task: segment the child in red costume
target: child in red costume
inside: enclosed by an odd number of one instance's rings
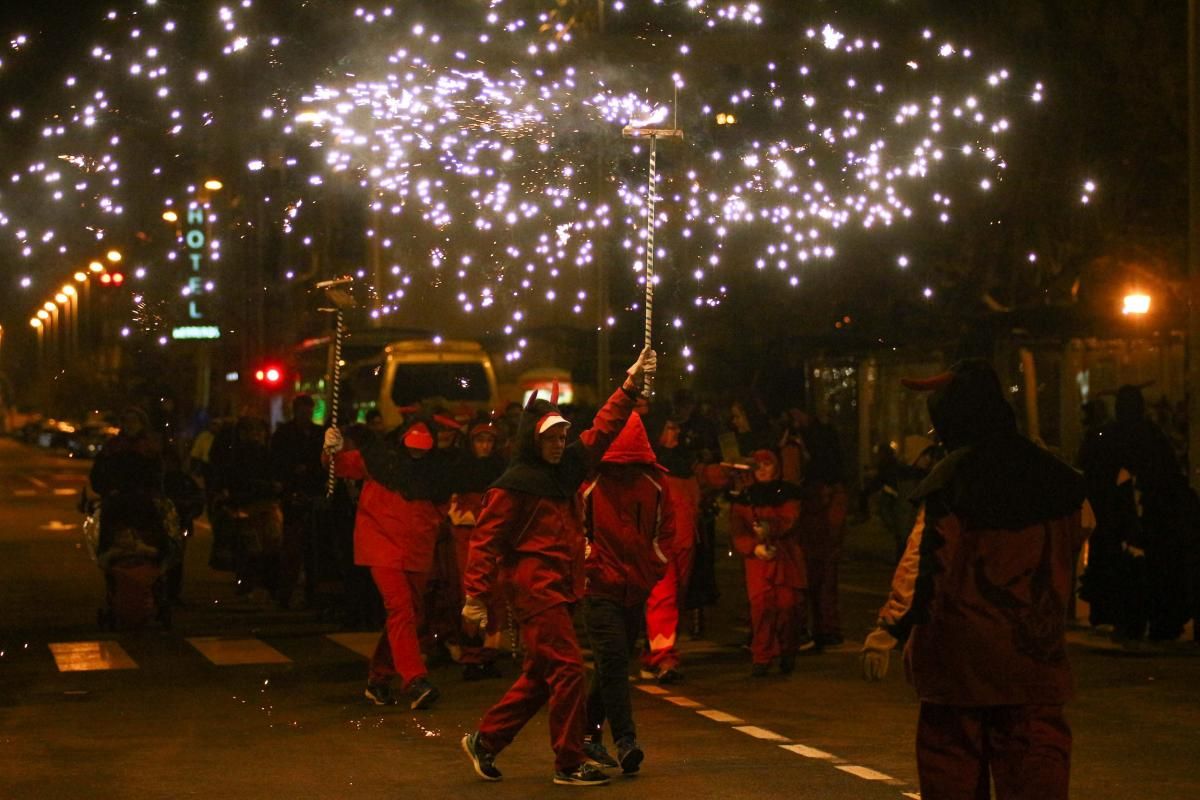
[[[769,450],[758,450],[752,454],[755,462],[754,482],[737,496],[731,506],[731,527],[734,546],[745,558],[745,572],[751,610],[753,677],[765,676],[772,660],[779,657],[781,671],[786,674],[793,670],[799,646],[799,633],[802,625],[803,593],[807,585],[804,556],[798,537],[797,525],[801,509],[798,487],[780,480],[779,458]]]

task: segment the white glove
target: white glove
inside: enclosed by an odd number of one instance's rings
[[[467,596],[461,613],[464,625],[468,633],[475,634],[481,629],[486,627],[488,623],[488,614],[486,604],[478,598]]]
[[[753,555],[760,560],[767,561],[771,561],[775,559],[777,554],[776,548],[774,546],[763,544],[759,544],[754,547]]]
[[[652,376],[656,373],[657,367],[657,354],[653,349],[646,347],[641,352],[638,357],[637,361],[626,370],[626,373],[635,385],[643,383],[646,376]]]
[[[336,453],[341,451],[344,447],[344,438],[340,430],[335,427],[329,427],[324,434],[324,449],[330,453]]]
[[[861,660],[864,679],[871,681],[880,681],[885,677],[888,671],[891,650],[896,646],[898,640],[882,627],[878,627],[866,637],[861,652]]]

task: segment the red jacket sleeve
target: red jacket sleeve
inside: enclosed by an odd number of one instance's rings
[[[579,440],[584,452],[589,471],[596,469],[609,446],[623,428],[634,407],[634,399],[619,387],[597,413],[590,428],[581,434]]]
[[[495,585],[500,562],[511,546],[510,538],[515,525],[520,523],[521,505],[512,494],[501,489],[490,489],[484,496],[482,509],[470,537],[467,565],[463,577],[463,588],[466,596],[483,598],[488,596]]]
[[[753,529],[753,511],[750,506],[739,503],[735,503],[730,506],[731,516],[731,536],[734,547],[737,552],[746,557],[752,556],[755,547],[758,543],[756,534]]]
[[[342,450],[334,455],[334,468],[336,477],[361,480],[368,478],[361,451],[357,450]]]

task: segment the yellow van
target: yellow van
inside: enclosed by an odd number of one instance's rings
[[[402,408],[416,405],[431,398],[443,399],[454,416],[470,416],[481,410],[490,412],[498,408],[499,400],[496,377],[491,359],[480,343],[464,340],[444,340],[436,338],[396,341],[389,344],[384,349],[378,407],[388,429],[401,424],[403,416]]]

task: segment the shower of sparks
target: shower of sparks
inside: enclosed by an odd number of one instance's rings
[[[657,189],[655,278],[675,349],[689,365],[688,319],[722,303],[746,272],[763,271],[791,291],[808,270],[841,269],[838,246],[848,238],[919,223],[924,229],[952,223],[956,196],[994,191],[1006,172],[1005,145],[1023,114],[1045,99],[1041,82],[1020,82],[1009,69],[983,66],[971,49],[920,27],[883,41],[816,17],[798,30],[772,31],[772,3],[607,2],[611,25],[631,14],[648,21],[645,33],[624,41],[620,60],[604,61],[605,39],[588,38],[590,3],[547,3],[545,12],[522,16],[502,0],[456,3],[453,18],[386,7],[328,5],[320,16],[306,3],[244,1],[171,8],[146,0],[105,12],[97,38],[81,53],[65,56],[34,107],[4,109],[0,125],[21,128],[35,144],[0,157],[0,249],[21,279],[70,264],[67,275],[111,249],[137,251],[140,300],[129,308],[133,328],[158,338],[173,299],[240,283],[227,271],[198,287],[187,284],[183,215],[191,202],[238,211],[214,215],[207,247],[217,271],[222,249],[278,239],[278,284],[304,274],[331,234],[325,206],[335,194],[359,197],[365,257],[353,270],[371,285],[372,315],[404,322],[406,310],[440,296],[482,331],[508,334],[510,361],[524,350],[521,328],[550,314],[576,316],[582,325],[614,324],[618,315],[640,313],[635,299],[622,308],[598,309],[592,297],[602,261],[615,284],[635,289],[645,277],[645,142],[621,139],[622,126],[673,121],[688,137],[661,154]],[[14,34],[0,53],[0,82],[36,40]],[[909,250],[892,256],[900,271],[920,265]],[[1089,179],[1078,197],[1087,204],[1097,188]],[[913,294],[929,300],[933,292],[918,281]]]

